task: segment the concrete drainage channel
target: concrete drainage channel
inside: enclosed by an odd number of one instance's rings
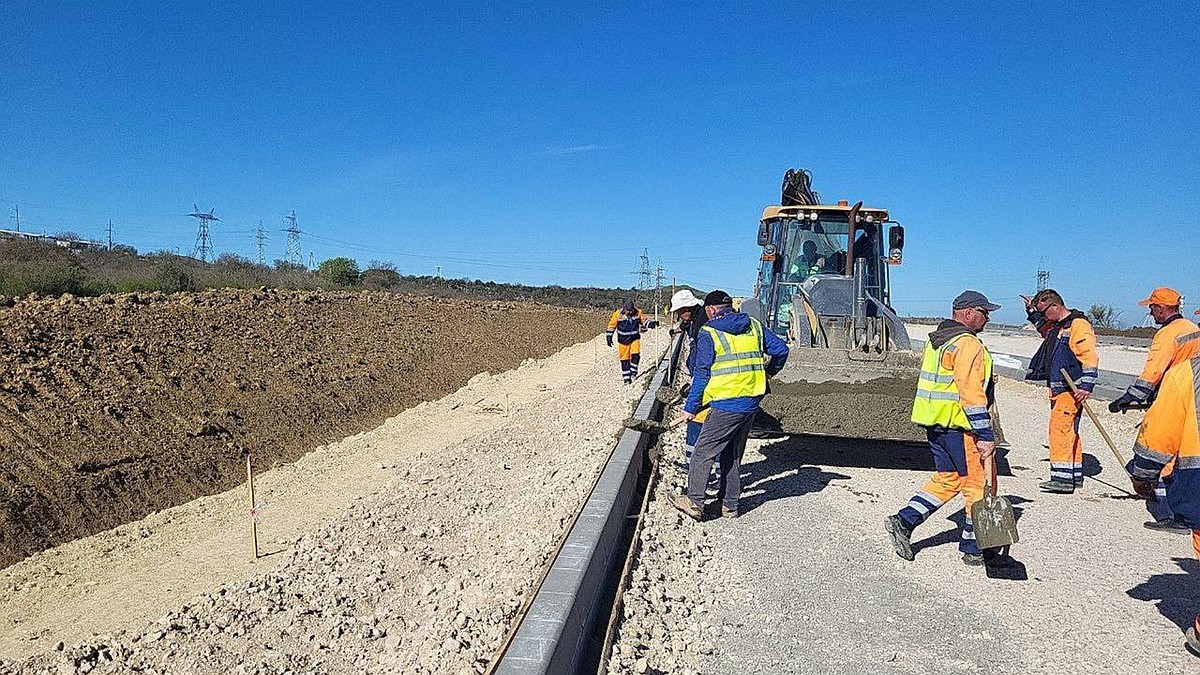
[[[535,591],[490,669],[489,673],[529,675],[595,672],[606,661],[612,637],[610,616],[629,562],[628,558],[653,474],[648,451],[655,442],[654,435],[625,428],[581,510]],[[634,418],[661,420],[665,405],[657,396],[660,387],[674,383],[683,341],[677,335],[666,355],[660,361],[647,391],[636,408]]]

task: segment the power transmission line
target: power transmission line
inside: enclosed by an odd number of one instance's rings
[[[212,244],[209,232],[209,226],[210,222],[220,222],[220,219],[214,216],[215,207],[211,209],[209,213],[202,213],[194,203],[194,211],[189,216],[197,219],[198,223],[198,230],[196,242],[191,256],[198,259],[206,263],[209,255],[212,251]]]
[[[263,226],[263,221],[259,219],[255,238],[257,246],[257,260],[259,265],[261,266],[266,264],[264,243],[267,238]]]
[[[286,256],[287,261],[298,266],[302,264],[302,252],[299,236],[301,232],[298,227],[294,209],[290,214],[285,216],[285,220],[289,226],[284,230],[287,234],[286,251]]]

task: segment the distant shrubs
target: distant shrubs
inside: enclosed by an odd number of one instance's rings
[[[92,296],[110,293],[159,291],[170,293],[216,288],[258,288],[333,289],[356,288],[441,297],[543,302],[563,306],[612,309],[618,307],[625,298],[638,295],[631,289],[539,287],[478,280],[402,275],[391,262],[372,260],[362,272],[353,258],[337,257],[323,261],[316,271],[285,260],[275,260],[273,265],[261,265],[236,254],[224,253],[210,264],[166,250],[139,256],[135,248],[119,244],[110,251],[90,249],[75,252],[48,242],[0,239],[0,295],[19,296],[34,293],[50,296],[66,294]]]
[[[318,267],[317,275],[327,281],[340,286],[358,286],[361,281],[361,276],[356,260],[345,257],[337,257],[323,261]]]

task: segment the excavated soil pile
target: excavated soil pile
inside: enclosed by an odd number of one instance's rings
[[[764,411],[777,421],[782,430],[794,434],[812,434],[867,439],[889,439],[919,442],[924,441],[924,433],[910,421],[913,395],[916,388],[916,378],[886,377],[859,383],[830,381],[822,382],[771,382],[771,394],[765,398],[762,405]]]
[[[131,294],[85,298],[0,300],[0,510],[0,568],[38,551],[142,517],[151,512],[231,488],[244,480],[244,450],[251,450],[258,469],[295,459],[318,445],[370,428],[409,406],[453,392],[479,372],[506,370],[597,334],[603,319],[592,312],[521,303],[448,300],[379,293],[220,290],[191,294]]]

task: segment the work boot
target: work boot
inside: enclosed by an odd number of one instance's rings
[[[1049,480],[1039,483],[1039,489],[1043,492],[1065,494],[1071,494],[1074,490],[1073,484],[1061,482],[1059,481]]]
[[[702,520],[703,516],[703,512],[690,498],[683,494],[679,494],[674,496],[671,502],[672,506],[687,516],[698,522]]]
[[[1195,627],[1193,626],[1188,628],[1185,633],[1185,646],[1190,653],[1195,656],[1200,656],[1200,638],[1198,638]]]
[[[898,556],[908,561],[912,561],[915,557],[911,547],[910,538],[912,534],[898,516],[892,515],[885,520],[885,529],[891,537],[894,548]]]
[[[986,567],[1005,569],[1015,567],[1017,563],[1012,557],[1002,552],[1004,548],[993,548],[991,549],[986,549],[982,551],[983,561]]]
[[[734,508],[732,509],[727,507],[722,504],[721,509],[721,516],[724,518],[738,518],[740,514],[738,509]]]
[[[962,561],[965,565],[974,567],[983,566],[985,565],[985,556],[981,553],[976,554],[968,553],[964,553],[962,556]]]
[[[1192,531],[1190,527],[1173,518],[1165,518],[1154,521],[1148,521],[1143,523],[1143,527],[1149,530],[1158,532],[1185,535],[1190,535]]]

